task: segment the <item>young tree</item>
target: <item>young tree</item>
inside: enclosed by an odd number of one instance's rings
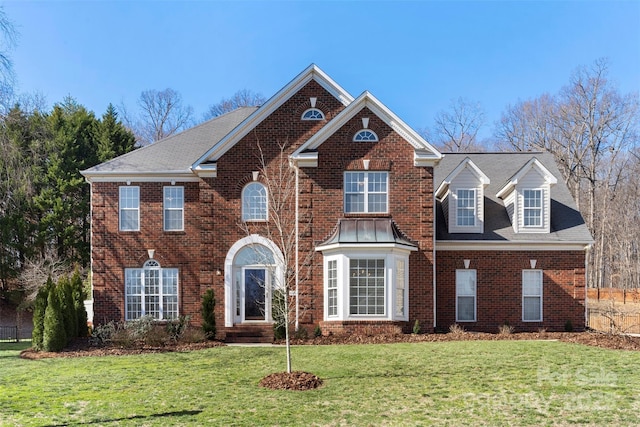
[[[88,327],[87,325],[88,317],[84,303],[86,297],[82,277],[78,268],[76,268],[70,280],[70,285],[74,309],[75,315],[75,319],[77,323],[77,337],[86,337],[88,334]]]
[[[300,283],[308,278],[308,271],[303,271],[302,267],[310,265],[309,260],[313,252],[304,255],[304,259],[300,259],[297,237],[306,231],[300,229],[300,225],[296,219],[296,170],[289,164],[288,153],[289,145],[285,142],[278,142],[267,148],[262,147],[258,141],[257,147],[260,164],[259,168],[259,178],[266,188],[268,220],[263,223],[252,223],[244,222],[241,226],[248,236],[257,233],[265,237],[277,245],[282,254],[282,259],[278,260],[282,267],[282,275],[271,270],[271,275],[276,282],[272,284],[275,303],[272,306],[272,316],[277,326],[283,327],[285,333],[287,368],[288,373],[292,372],[290,343],[292,324],[297,328],[296,319],[296,313],[299,309],[299,293]],[[255,253],[262,256],[264,252],[256,248]],[[272,265],[265,260],[264,265]]]
[[[244,107],[259,106],[265,103],[266,99],[261,93],[255,93],[248,89],[244,89],[238,91],[229,98],[223,98],[216,104],[211,105],[208,110],[203,116],[203,120],[208,120],[239,108]]]

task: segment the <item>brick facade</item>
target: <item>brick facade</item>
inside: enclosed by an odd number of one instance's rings
[[[475,331],[498,332],[500,325],[509,324],[518,332],[538,330],[544,328],[548,331],[564,331],[568,321],[575,330],[585,330],[585,275],[584,266],[585,252],[579,251],[438,251],[436,264],[437,286],[437,330],[447,331],[450,325],[457,323],[467,330]],[[522,322],[522,270],[531,269],[530,260],[536,260],[536,269],[543,270],[543,322]],[[456,322],[456,270],[465,268],[464,259],[469,260],[469,269],[476,269],[477,297],[477,322]]]
[[[317,167],[303,166],[298,169],[298,189],[300,269],[310,271],[299,284],[300,326],[311,332],[318,324],[324,333],[384,333],[409,332],[417,319],[423,331],[445,330],[455,321],[455,270],[463,268],[463,259],[470,259],[470,268],[477,269],[477,322],[464,324],[465,329],[496,332],[499,325],[507,322],[519,331],[540,329],[563,330],[568,320],[576,330],[584,329],[584,252],[484,251],[440,251],[434,256],[435,228],[434,167],[415,165],[416,147],[368,107],[364,107],[328,136],[317,149]],[[225,291],[228,295],[230,272],[224,269],[232,245],[247,236],[247,228],[241,226],[241,191],[253,178],[254,171],[275,166],[279,160],[280,145],[285,143],[287,156],[304,144],[347,107],[313,78],[242,137],[216,160],[217,176],[174,180],[164,177],[162,182],[132,181],[104,182],[99,180],[92,182],[92,271],[95,324],[125,320],[124,269],[140,268],[148,258],[148,249],[155,250],[154,258],[165,268],[179,268],[179,315],[189,315],[194,324],[200,324],[201,295],[208,289],[213,289],[216,300],[215,316],[220,338],[233,328],[225,328]],[[409,300],[407,321],[331,320],[324,319],[324,290],[323,255],[314,249],[330,236],[339,219],[353,217],[388,217],[417,249],[409,255]],[[389,172],[388,214],[350,215],[344,213],[343,171],[365,170]],[[521,313],[522,295],[521,270],[528,267],[531,259],[537,259],[537,267],[544,271],[544,322],[524,324]],[[178,185],[185,187],[184,232],[163,232],[163,186]],[[140,232],[119,231],[119,186],[140,186]],[[353,135],[362,128],[366,117],[369,129],[377,134],[379,142],[352,142]],[[315,98],[315,105],[326,115],[323,121],[300,120],[302,113],[311,106],[310,98]],[[264,224],[249,224],[250,232],[264,235]]]

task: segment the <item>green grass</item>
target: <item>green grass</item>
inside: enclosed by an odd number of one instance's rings
[[[18,358],[19,350],[29,344],[0,344],[0,426],[29,426],[95,425],[100,426],[314,425],[636,425],[640,422],[640,353],[607,350],[559,342],[522,341],[472,341],[381,345],[293,347],[294,369],[312,372],[325,380],[323,388],[306,392],[276,391],[261,388],[257,385],[262,376],[284,370],[284,348],[222,347],[192,352],[66,359],[23,360]]]

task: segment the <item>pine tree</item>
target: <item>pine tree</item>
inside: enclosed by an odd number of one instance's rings
[[[32,347],[36,350],[40,351],[43,347],[44,325],[45,312],[46,312],[49,291],[54,288],[53,280],[49,277],[45,286],[41,287],[37,294],[34,305],[33,318]]]
[[[214,293],[212,289],[208,289],[203,296],[202,301],[202,306],[201,310],[202,318],[202,327],[205,333],[209,339],[214,339],[216,334],[216,328],[214,312],[215,300]]]
[[[64,320],[58,292],[53,287],[48,294],[47,306],[45,312],[44,321],[43,350],[55,352],[61,351],[67,345],[67,337],[65,329]]]

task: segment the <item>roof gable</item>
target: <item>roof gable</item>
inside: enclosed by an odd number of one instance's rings
[[[195,172],[204,171],[208,171],[215,174],[215,166],[210,164],[215,162],[253,129],[288,100],[303,87],[313,79],[328,92],[346,106],[353,102],[353,97],[325,73],[316,64],[312,64],[304,70],[273,96],[263,105],[250,116],[248,117],[231,132],[223,138],[193,163],[192,168]]]
[[[531,159],[519,170],[511,177],[502,189],[500,189],[496,195],[498,198],[502,198],[509,194],[515,187],[527,174],[533,170],[540,174],[547,184],[552,185],[557,184],[557,178],[535,157]]]
[[[365,91],[333,119],[293,153],[291,157],[302,166],[317,167],[317,148],[363,109],[367,108],[414,147],[414,165],[419,166],[431,166],[442,158],[442,154],[390,110],[369,92]]]
[[[468,168],[478,179],[480,183],[483,187],[490,184],[490,180],[488,176],[467,156],[443,181],[438,188],[436,192],[436,197],[439,198],[443,197],[446,193],[450,185],[461,172]]]

